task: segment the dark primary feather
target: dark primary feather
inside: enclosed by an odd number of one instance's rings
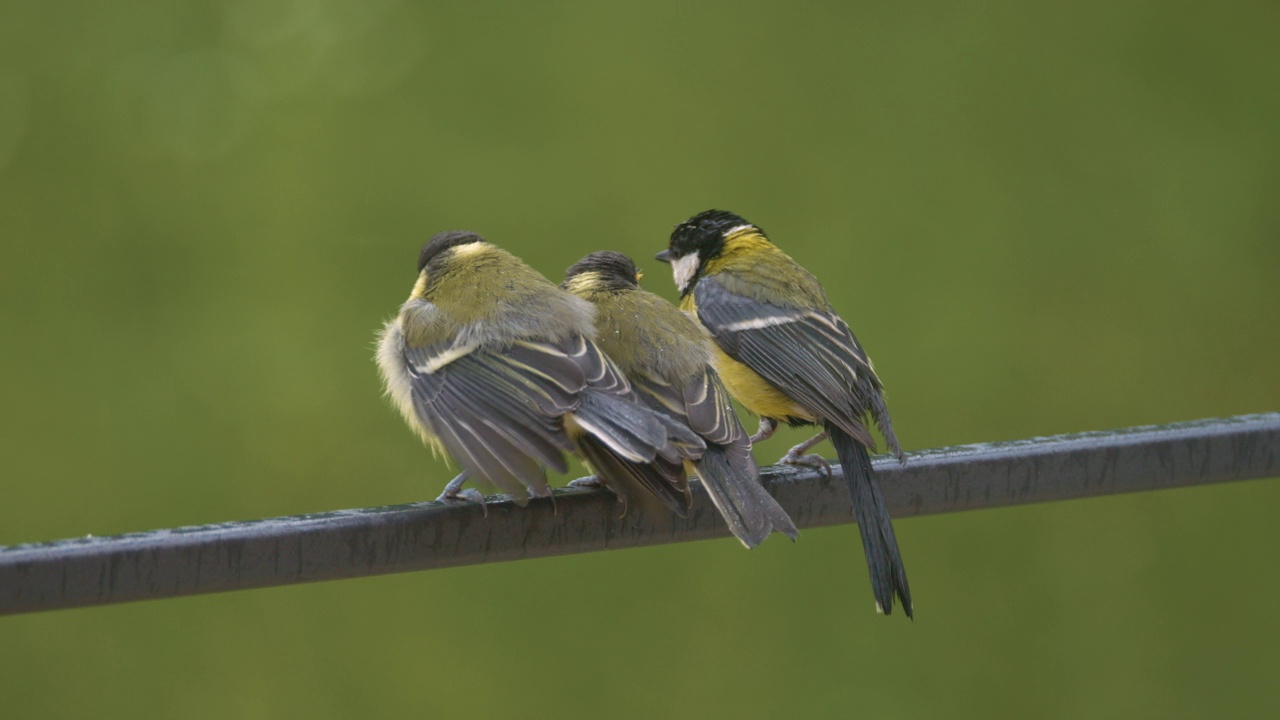
[[[588,388],[581,394],[579,406],[573,411],[573,416],[578,424],[607,445],[622,458],[632,462],[650,462],[667,444],[668,428],[650,411],[629,397]]]
[[[579,451],[601,481],[627,503],[635,501],[643,504],[646,497],[656,498],[669,510],[680,517],[686,517],[689,500],[687,481],[681,460],[672,461],[659,456],[651,463],[639,463],[628,461],[620,457],[596,437],[585,435],[576,440]]]
[[[698,316],[727,355],[746,365],[789,397],[816,414],[833,422],[871,448],[875,447],[874,439],[863,423],[863,417],[880,391],[879,384],[862,349],[843,320],[830,311],[782,307],[739,296],[728,291],[713,276],[700,280],[694,291]],[[763,327],[740,330],[741,324],[755,320],[771,323]]]

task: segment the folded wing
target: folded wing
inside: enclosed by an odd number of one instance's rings
[[[694,290],[698,316],[723,351],[730,357],[746,365],[785,394],[816,414],[836,424],[871,449],[875,442],[862,420],[879,392],[879,384],[862,349],[844,321],[828,310],[783,307],[737,295],[729,291],[713,278],[703,278]]]
[[[587,383],[579,364],[564,350],[545,343],[517,342],[500,350],[457,348],[451,343],[406,349],[405,356],[410,375],[414,410],[452,457],[475,477],[486,478],[506,493],[522,499],[526,489],[538,495],[548,492],[543,465],[564,472],[567,468],[563,453],[574,448],[564,430],[563,416],[578,406],[578,396]]]

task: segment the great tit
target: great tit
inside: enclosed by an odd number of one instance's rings
[[[597,343],[618,365],[643,401],[656,411],[689,428],[706,442],[702,456],[677,464],[658,462],[651,464],[619,463],[637,475],[648,478],[643,484],[682,484],[689,471],[697,474],[734,535],[749,549],[764,541],[774,529],[795,540],[799,533],[791,518],[759,482],[759,470],[753,458],[747,434],[736,415],[728,394],[712,366],[711,341],[695,321],[669,302],[639,287],[640,274],[631,258],[615,251],[594,252],[568,268],[562,287],[596,306]]]
[[[469,231],[440,232],[424,245],[418,259],[419,276],[408,300],[380,334],[376,359],[388,393],[409,425],[436,451],[448,453],[463,469],[447,486],[439,499],[466,497],[484,502],[475,490],[461,490],[468,477],[488,481],[520,503],[551,495],[544,468],[567,471],[564,453],[601,446],[629,462],[648,463],[661,458],[673,463],[700,450],[702,439],[642,406],[622,373],[595,343],[594,306],[554,285],[516,257]],[[685,497],[685,488],[673,486],[648,489],[676,508]],[[629,482],[629,477],[605,477],[610,487]],[[607,476],[611,468],[592,468]]]
[[[892,613],[895,592],[909,618],[913,613],[909,586],[888,511],[867,452],[876,446],[865,420],[874,420],[892,454],[905,463],[884,399],[882,386],[867,355],[846,324],[834,311],[817,279],[768,240],[760,228],[731,212],[708,210],[675,227],[668,247],[656,259],[670,263],[684,310],[694,315],[711,334],[717,349],[716,365],[730,392],[761,421],[753,443],[770,437],[781,421],[793,426],[819,425],[823,432],[788,451],[780,463],[828,466],[820,456],[804,454],[826,437],[836,448],[861,534],[878,611]]]

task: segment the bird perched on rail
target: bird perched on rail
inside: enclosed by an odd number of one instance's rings
[[[881,385],[867,355],[846,324],[831,307],[819,280],[771,243],[760,228],[728,211],[708,210],[675,227],[668,248],[656,258],[671,265],[683,309],[693,314],[711,334],[717,349],[716,365],[730,392],[761,421],[753,443],[770,437],[781,421],[793,426],[819,425],[823,432],[790,450],[780,463],[830,467],[821,456],[804,453],[827,437],[836,449],[860,530],[878,611],[891,614],[896,594],[909,618],[913,612],[909,586],[888,511],[872,467],[868,451],[876,447],[866,422],[868,415],[878,426],[891,452],[902,462],[906,460],[895,435]]]
[[[562,287],[596,306],[597,343],[613,359],[648,406],[695,432],[707,445],[701,457],[673,464],[660,459],[647,465],[618,460],[616,464],[643,485],[682,485],[690,471],[697,474],[734,535],[748,548],[757,546],[775,529],[795,540],[799,532],[788,514],[762,486],[747,434],[737,417],[728,394],[713,367],[711,342],[698,323],[667,301],[639,287],[641,275],[631,258],[618,252],[601,251],[586,256],[568,269]]]
[[[529,498],[551,495],[544,469],[567,470],[564,454],[602,447],[628,462],[648,463],[660,458],[672,463],[700,453],[703,443],[696,435],[639,404],[625,376],[594,342],[593,306],[560,288],[510,254],[473,232],[453,231],[437,234],[422,248],[418,261],[419,276],[409,298],[381,332],[376,359],[388,393],[409,425],[436,451],[444,451],[460,465],[462,472],[447,485],[440,499],[467,498],[484,502],[478,491],[461,489],[469,477],[490,482],[522,504]],[[669,505],[679,507],[688,490],[674,487],[649,488]],[[610,468],[594,468],[611,487],[627,485],[631,478],[610,474]]]

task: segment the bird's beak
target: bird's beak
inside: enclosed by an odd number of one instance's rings
[[[655,257],[655,259],[661,262],[671,264],[672,258],[669,248],[659,253]]]

